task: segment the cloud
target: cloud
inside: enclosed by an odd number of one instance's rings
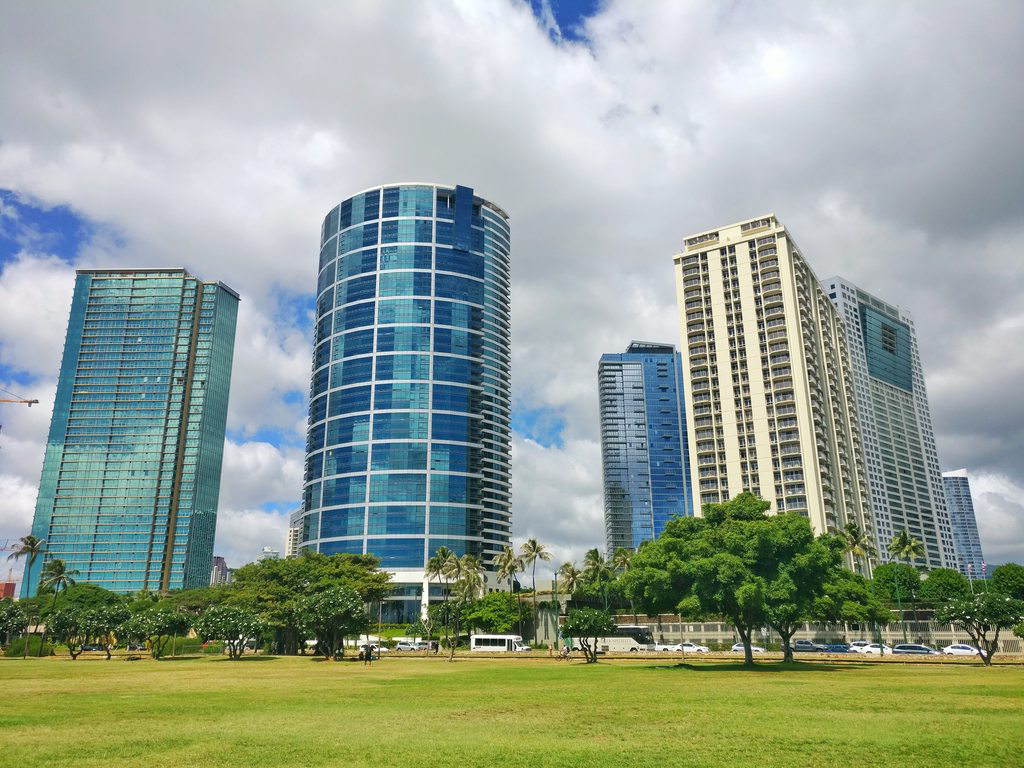
[[[271,547],[283,555],[287,531],[288,517],[286,513],[270,512],[260,509],[221,509],[218,514],[216,554],[224,556],[230,568],[234,568],[254,561],[264,547]]]
[[[1017,73],[1024,70],[1024,9],[1011,4],[707,3],[603,3],[564,40],[524,2],[296,4],[285,15],[274,5],[251,3],[242,14],[195,3],[137,3],[104,15],[82,4],[19,3],[8,9],[0,36],[7,66],[0,70],[0,101],[7,107],[0,135],[0,184],[39,206],[65,205],[92,224],[75,266],[183,265],[242,293],[229,424],[233,468],[226,469],[222,507],[275,520],[243,480],[265,470],[259,489],[283,501],[302,439],[311,342],[308,303],[314,287],[321,216],[342,198],[371,185],[408,179],[468,184],[510,212],[513,244],[513,394],[518,409],[559,416],[558,437],[547,448],[517,437],[513,478],[515,535],[543,537],[567,559],[603,542],[595,369],[601,353],[622,351],[631,339],[679,343],[671,258],[687,234],[773,210],[787,224],[820,277],[840,274],[914,314],[942,462],[1024,485],[1018,384],[1024,357],[1017,339],[1024,314],[1022,147],[1011,129],[1024,109]],[[0,299],[0,344],[4,365],[40,378],[57,371],[70,288],[70,269],[28,252],[5,270],[0,287],[19,309]],[[1005,556],[1024,561],[1024,536],[1008,542]],[[14,475],[26,484],[38,481],[27,465]]]

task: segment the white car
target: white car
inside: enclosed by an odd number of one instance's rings
[[[414,643],[406,641],[401,641],[396,644],[395,649],[397,651],[404,652],[417,650],[416,646]]]
[[[863,648],[870,644],[868,641],[854,641],[849,644],[850,650],[852,652],[862,652]]]
[[[941,649],[943,654],[947,655],[962,656],[976,656],[980,655],[979,650],[972,646],[964,644],[952,644]]]
[[[670,652],[678,650],[678,644],[655,643],[654,648],[655,652]]]
[[[732,646],[731,650],[734,652],[744,652],[744,647],[743,643],[737,643]],[[751,650],[752,653],[764,653],[764,648],[752,645]]]
[[[708,653],[710,648],[690,642],[682,642],[672,647],[672,650],[676,652],[687,653]]]
[[[892,647],[884,644],[872,643],[858,649],[858,652],[867,655],[883,655],[892,653]]]

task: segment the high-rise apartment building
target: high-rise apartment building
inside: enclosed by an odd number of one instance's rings
[[[205,282],[180,269],[78,270],[32,531],[46,542],[46,553],[25,576],[23,595],[34,595],[45,563],[58,558],[82,580],[119,592],[205,587],[209,582],[218,501],[238,300],[238,295],[221,283]]]
[[[210,586],[219,586],[229,583],[229,571],[226,560],[223,556],[213,556],[210,578]]]
[[[684,400],[684,386],[681,357],[673,345],[633,341],[624,353],[602,355],[598,368],[606,540],[609,554],[620,548],[634,549],[643,541],[656,538],[670,519],[676,516],[693,516],[693,507]]]
[[[913,320],[906,311],[879,299],[838,276],[822,281],[822,286],[843,319],[852,366],[852,373],[880,559],[889,560],[888,544],[904,528],[924,544],[925,556],[917,562],[929,569],[941,567],[956,568],[957,563]]]
[[[430,585],[425,576],[426,561],[443,545],[459,555],[472,552],[488,565],[510,540],[510,353],[509,276],[510,232],[506,213],[467,187],[412,183],[372,188],[347,199],[327,214],[322,231],[301,544],[322,553],[372,553],[393,574],[398,589],[383,605],[384,621],[407,621],[418,617],[431,592],[440,597],[440,585]]]
[[[943,482],[957,560],[957,565],[962,574],[973,580],[986,577],[984,560],[973,503],[968,475],[966,468],[942,473]]]
[[[289,527],[286,535],[285,558],[291,558],[299,555],[302,538],[302,525],[303,509],[300,507],[291,512],[289,516]]]
[[[686,412],[691,467],[695,477],[695,507],[728,499],[748,490],[771,502],[773,511],[794,511],[807,516],[816,532],[840,532],[848,521],[872,532],[865,475],[845,338],[840,319],[787,230],[771,215],[686,237],[683,251],[674,257],[682,342],[687,363]]]

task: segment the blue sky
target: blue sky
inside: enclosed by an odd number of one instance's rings
[[[1,29],[0,218],[0,386],[42,401],[37,409],[3,405],[0,441],[0,539],[24,534],[31,521],[75,266],[181,266],[229,284],[241,297],[216,548],[235,565],[284,540],[284,514],[299,496],[311,347],[310,320],[320,219],[336,202],[361,189],[398,180],[467,184],[509,212],[512,231],[513,539],[535,537],[550,544],[558,564],[604,542],[596,379],[597,360],[637,339],[679,342],[672,259],[685,235],[771,211],[791,230],[819,276],[839,274],[915,314],[942,469],[969,468],[988,562],[1024,558],[1024,403],[1017,382],[1024,377],[1024,272],[1019,267],[1024,241],[1024,151],[1010,127],[1024,110],[1024,49],[1018,44],[1024,9],[1014,4],[895,4],[659,2],[475,1],[406,2],[254,4],[241,16],[217,5],[136,0],[104,15],[88,3],[10,3]]]

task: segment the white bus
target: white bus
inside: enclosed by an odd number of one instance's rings
[[[523,642],[523,637],[516,635],[482,634],[473,634],[470,639],[470,650],[485,652],[518,652],[531,651],[530,647]]]
[[[627,625],[619,625],[613,635],[597,638],[597,653],[642,652],[654,651],[656,647],[651,630],[645,626]],[[580,651],[582,647],[578,638],[571,638],[571,647],[575,650]]]

